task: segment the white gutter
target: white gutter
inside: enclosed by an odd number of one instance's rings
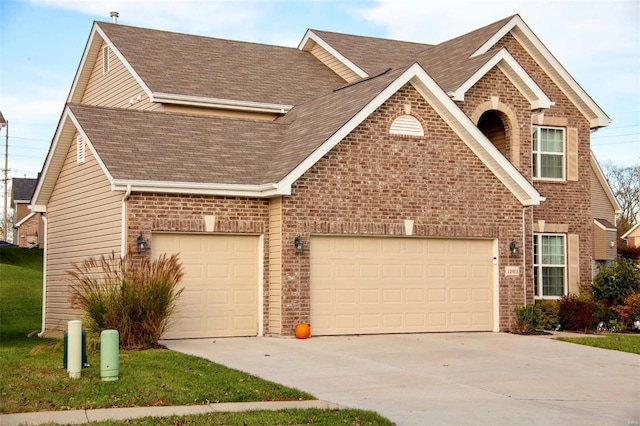
[[[126,255],[126,202],[129,197],[131,193],[131,185],[127,185],[127,188],[122,200],[121,217],[121,251],[120,256],[123,257]]]
[[[153,92],[150,97],[151,102],[167,103],[201,107],[225,109],[241,111],[282,114],[293,108],[294,105],[257,102],[236,100],[225,99],[176,94]]]
[[[181,194],[208,195],[255,197],[269,197],[278,195],[278,184],[272,183],[254,185],[248,184],[219,184],[158,181],[124,180],[114,179],[111,184],[111,189],[115,191],[124,191],[168,193]]]
[[[48,227],[47,218],[45,214],[41,215],[43,221],[44,227],[43,267],[43,276],[42,311],[41,330],[38,334],[39,337],[42,337],[45,332],[46,305],[47,279],[47,258],[48,248],[47,250],[48,242]]]

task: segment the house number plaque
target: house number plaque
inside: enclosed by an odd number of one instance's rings
[[[508,276],[516,276],[520,275],[520,268],[517,266],[506,266],[505,269],[505,275]]]

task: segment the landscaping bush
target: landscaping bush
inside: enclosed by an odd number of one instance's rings
[[[541,316],[539,307],[535,304],[521,307],[517,306],[515,308],[515,312],[517,321],[516,326],[515,332],[522,334],[531,334],[535,332],[539,328],[540,320]]]
[[[570,294],[561,298],[559,304],[559,318],[562,329],[566,330],[587,332],[593,329],[597,323],[597,321],[594,315],[597,311],[598,307],[596,303],[589,297],[581,295]]]
[[[617,305],[612,308],[618,316],[618,322],[622,330],[627,329],[634,329],[634,321],[640,321],[640,293],[636,293],[626,297],[623,305]]]
[[[560,311],[560,306],[557,300],[537,300],[536,305],[540,312],[540,316],[538,326],[538,328],[546,330],[555,330],[559,329],[560,325],[559,313]]]
[[[635,246],[623,247],[619,246],[618,249],[618,255],[624,258],[628,259],[637,260],[635,261],[640,260],[640,246]]]
[[[121,347],[125,349],[142,349],[156,346],[158,341],[167,327],[178,298],[182,291],[177,287],[183,275],[182,269],[176,254],[169,257],[163,256],[153,262],[147,259],[133,260],[128,257],[121,258],[113,253],[109,257],[102,256],[97,259],[92,257],[80,264],[73,264],[73,269],[67,272],[72,281],[72,304],[84,310],[85,322],[90,330],[97,332],[107,329],[116,329],[119,333]]]
[[[604,267],[599,267],[599,270],[593,281],[592,289],[593,297],[597,300],[606,300],[610,305],[621,304],[624,299],[629,296],[640,291],[640,273],[634,260],[628,259],[618,256],[615,261],[608,266]]]

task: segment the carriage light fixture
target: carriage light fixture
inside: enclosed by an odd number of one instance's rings
[[[144,253],[147,249],[147,242],[144,238],[142,232],[141,232],[136,241],[137,249],[138,253]]]
[[[303,254],[304,244],[300,236],[299,235],[295,237],[294,242],[294,243],[296,254]]]
[[[516,240],[512,240],[509,246],[510,253],[510,257],[515,258],[519,257],[520,253],[519,252],[519,247],[515,241]]]

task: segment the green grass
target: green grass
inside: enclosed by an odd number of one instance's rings
[[[39,331],[41,323],[42,273],[42,251],[8,247],[1,247],[0,252],[0,413],[141,406],[192,405],[219,402],[235,402],[314,399],[312,395],[252,376],[197,357],[161,349],[142,351],[120,351],[119,380],[108,382],[101,381],[99,351],[88,351],[89,368],[83,369],[81,379],[72,381],[62,367],[63,345],[60,340],[36,338],[33,332]],[[360,410],[310,410],[255,411],[243,413],[221,413],[160,419],[142,419],[127,421],[126,424],[192,424],[260,425],[265,424],[311,424],[388,425],[392,423],[372,412]],[[100,424],[125,424],[119,421]]]
[[[213,413],[201,415],[192,415],[180,417],[176,416],[164,418],[157,418],[147,417],[138,419],[128,420],[127,425],[153,426],[158,425],[172,426],[177,425],[185,426],[190,425],[236,425],[240,426],[249,425],[306,425],[323,426],[346,425],[352,426],[361,425],[394,425],[392,422],[374,412],[357,410],[286,409],[278,411],[255,411],[239,413]],[[120,425],[125,423],[108,421],[91,423],[92,426],[103,426]]]
[[[557,340],[600,348],[626,352],[637,354],[640,354],[640,335],[613,333],[611,334],[601,335],[597,337],[558,337]]]

